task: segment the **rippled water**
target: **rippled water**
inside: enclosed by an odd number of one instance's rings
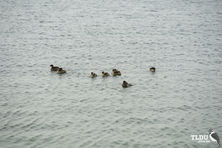
[[[212,148],[217,147],[216,143],[199,143],[191,140],[191,134],[207,134],[210,127],[216,130],[222,139],[222,90],[222,0],[216,0],[69,0],[41,0],[37,1],[31,0],[1,0],[0,5],[0,82],[0,148],[7,148],[133,148],[193,148]],[[99,74],[103,71],[111,72],[111,68],[118,68],[122,73],[122,77],[111,77],[104,79],[100,76],[93,80],[88,77],[91,71]],[[55,73],[50,72],[49,64],[60,66],[67,70],[67,74],[60,76]],[[121,84],[124,79],[135,86],[125,89],[121,88]],[[154,66],[158,69],[153,75],[149,70],[149,66]]]

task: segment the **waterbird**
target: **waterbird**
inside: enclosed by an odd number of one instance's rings
[[[126,88],[131,86],[133,85],[125,81],[123,81],[122,86],[124,88]]]
[[[110,76],[110,74],[106,72],[103,71],[102,73],[102,77],[106,77]]]
[[[92,71],[90,77],[93,78],[97,77],[97,74],[93,72]]]
[[[155,67],[151,67],[150,70],[151,72],[155,72],[156,68]]]
[[[51,66],[51,71],[58,71],[59,69],[59,67],[55,66],[54,67],[51,63],[50,68]]]
[[[58,74],[62,74],[66,73],[66,70],[64,70],[61,68],[59,68],[57,72]]]
[[[115,76],[121,76],[121,72],[116,69],[113,69],[112,71],[112,75]]]
[[[217,133],[212,130],[214,129],[209,129],[209,136],[211,140],[217,142],[220,147],[221,147],[220,141],[219,137]]]

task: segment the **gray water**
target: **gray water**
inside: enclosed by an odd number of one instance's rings
[[[222,67],[222,0],[216,0],[37,0],[0,0],[0,82],[0,148],[7,148],[154,148],[214,148],[218,146],[215,142],[205,143],[200,143],[191,140],[191,135],[208,134],[208,129],[213,128],[222,139]],[[122,72],[122,77],[101,78],[101,71],[111,72],[114,67]],[[63,67],[68,72],[64,75],[59,75],[50,71],[50,64]],[[130,88],[122,89],[121,84],[124,79],[134,85]],[[88,78],[91,71],[96,72],[99,76],[95,79]],[[156,73],[149,72],[150,66],[156,66]]]

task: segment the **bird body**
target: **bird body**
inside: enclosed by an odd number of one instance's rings
[[[150,70],[151,72],[155,72],[156,68],[155,67],[151,67]]]
[[[59,69],[59,67],[51,65],[50,64],[51,70],[52,71],[58,71]]]
[[[110,76],[110,74],[106,72],[102,72],[102,77],[106,77]]]
[[[122,86],[124,88],[126,88],[131,86],[133,85],[125,81],[123,81]]]
[[[116,69],[113,69],[112,71],[112,75],[115,76],[121,76],[121,72]]]
[[[90,77],[93,78],[98,77],[96,76],[98,75],[93,72],[92,71]]]
[[[63,74],[67,72],[61,68],[59,68],[57,72],[57,74]]]
[[[212,130],[214,129],[209,129],[209,136],[211,140],[217,142],[220,147],[221,147],[220,141],[219,137],[217,133]]]

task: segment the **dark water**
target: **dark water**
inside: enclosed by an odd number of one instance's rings
[[[1,0],[0,5],[0,82],[0,148],[7,148],[140,148],[212,148],[217,147],[216,142],[200,143],[191,140],[191,135],[207,134],[209,128],[213,128],[222,137],[222,120],[221,116],[222,110],[222,47],[222,0],[216,0],[105,0],[41,0],[37,1],[31,0]],[[103,71],[111,72],[112,67],[122,71],[122,77],[111,77],[104,79],[100,76],[93,80],[89,78],[91,70],[99,74]],[[67,74],[60,76],[49,71],[49,64],[61,66],[67,70]],[[133,87],[124,89],[120,86],[123,80],[133,83]],[[158,69],[155,74],[149,73],[149,66],[154,66]]]

